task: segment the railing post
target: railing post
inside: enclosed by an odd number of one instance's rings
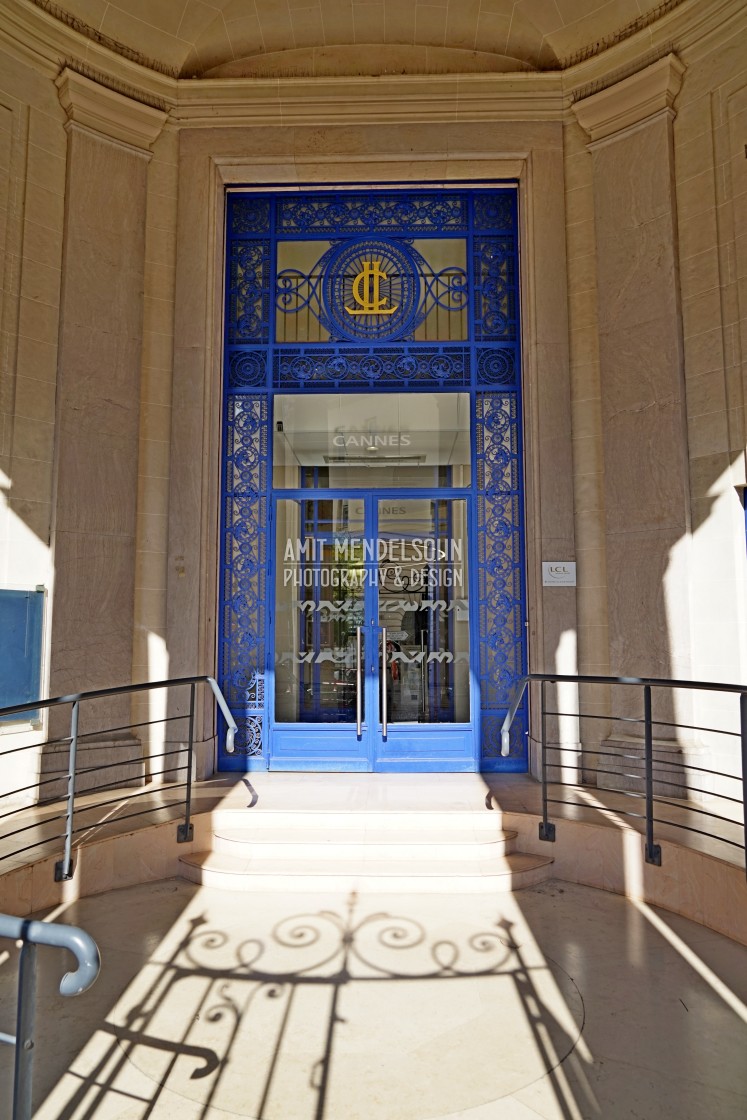
[[[190,821],[191,809],[192,774],[193,758],[194,728],[195,693],[195,683],[193,682],[190,687],[189,733],[186,790],[185,821],[177,827],[177,843],[184,843],[192,841],[194,834],[194,826]]]
[[[541,756],[542,813],[543,818],[539,826],[539,839],[550,842],[554,842],[556,838],[555,833],[555,824],[548,821],[547,778],[547,761],[546,757],[547,747],[546,720],[546,682],[543,678],[540,685],[541,701],[541,742],[540,746]]]
[[[32,1112],[32,1073],[34,1053],[34,1037],[37,945],[24,939],[20,954],[15,1048],[13,1105],[12,1120],[31,1120]]]
[[[65,829],[65,843],[63,859],[55,864],[55,881],[59,882],[73,879],[74,867],[72,857],[72,840],[74,809],[79,712],[79,701],[75,700],[72,705],[68,775],[67,782],[67,807]]]
[[[740,695],[740,724],[742,767],[742,779],[743,801],[742,809],[743,813],[745,848],[747,854],[747,693],[743,692]]]
[[[653,800],[653,759],[652,704],[651,685],[644,685],[644,715],[645,777],[645,809],[646,831],[645,858],[647,863],[661,866],[661,846],[654,843]]]

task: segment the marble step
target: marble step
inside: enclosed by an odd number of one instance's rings
[[[218,809],[212,811],[211,822],[214,831],[240,829],[269,835],[282,837],[312,830],[328,833],[336,832],[366,836],[409,833],[424,838],[424,842],[455,836],[460,838],[470,832],[474,838],[487,836],[500,837],[502,833],[502,814],[483,809],[442,811],[413,808],[398,810],[386,810],[274,809]]]
[[[413,859],[401,861],[384,858],[354,861],[335,858],[313,859],[247,858],[220,851],[188,853],[179,859],[183,878],[202,885],[240,892],[261,891],[292,891],[307,892],[344,890],[371,893],[484,893],[509,892],[536,885],[548,878],[553,859],[524,853],[494,854],[476,861]]]
[[[414,860],[425,862],[478,860],[495,855],[506,855],[512,851],[517,833],[498,830],[479,832],[469,828],[441,830],[412,828],[395,830],[386,824],[365,822],[363,826],[330,829],[298,824],[283,833],[241,827],[215,829],[212,838],[212,850],[247,859],[314,860],[332,857],[336,860],[389,860],[397,863]]]

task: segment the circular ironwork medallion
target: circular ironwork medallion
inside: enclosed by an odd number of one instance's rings
[[[333,336],[353,340],[381,341],[407,336],[416,325],[420,303],[420,274],[413,253],[404,244],[382,239],[363,239],[341,244],[329,257],[323,283],[324,308]]]

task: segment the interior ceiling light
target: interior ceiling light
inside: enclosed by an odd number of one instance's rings
[[[376,461],[364,456],[338,456],[324,454],[324,463],[333,465],[342,464],[351,464],[375,466],[382,465],[416,465],[425,463],[426,455],[400,456],[377,456]]]

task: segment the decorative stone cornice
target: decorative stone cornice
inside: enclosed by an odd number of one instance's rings
[[[590,136],[592,144],[606,140],[620,132],[640,124],[664,110],[673,111],[673,103],[681,87],[685,66],[674,54],[670,53],[655,63],[603,90],[573,103],[572,108],[581,126]]]
[[[66,67],[56,79],[59,98],[70,122],[96,133],[149,154],[153,144],[158,137],[167,117],[166,112],[135,100],[90,79]]]

